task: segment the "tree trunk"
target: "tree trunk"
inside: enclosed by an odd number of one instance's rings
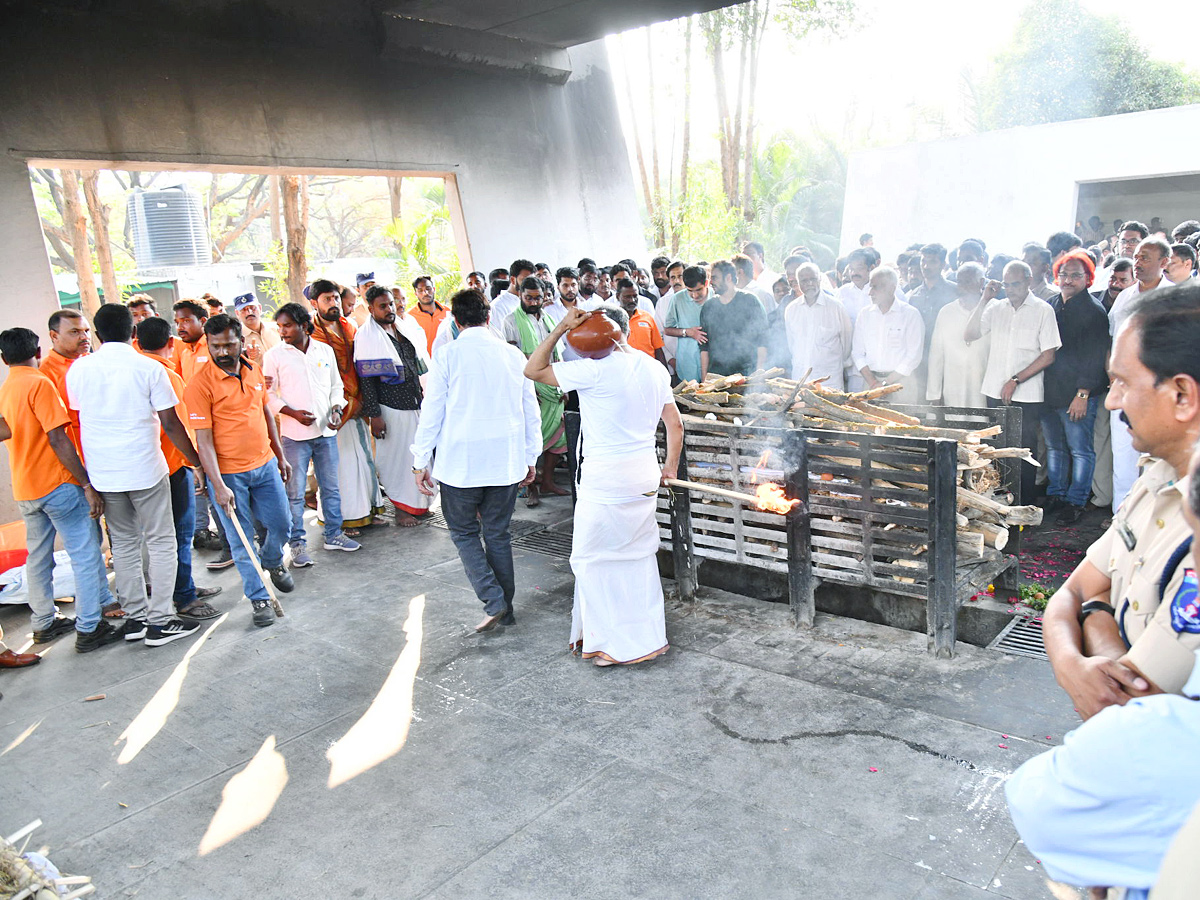
[[[722,185],[727,204],[731,205],[736,202],[736,194],[731,196],[730,180],[729,173],[731,168],[736,168],[736,160],[733,155],[733,134],[727,93],[722,32],[724,26],[721,11],[701,14],[701,27],[705,34],[707,51],[712,65],[714,78],[718,119],[718,135],[722,176]]]
[[[286,238],[287,269],[287,292],[289,300],[308,305],[302,294],[307,278],[305,244],[306,246],[308,208],[307,177],[298,175],[281,176],[281,197]]]
[[[754,147],[754,123],[757,76],[760,58],[759,51],[764,37],[770,9],[770,0],[762,0],[761,16],[759,13],[759,3],[755,0],[754,11],[759,17],[754,19],[751,26],[752,36],[750,50],[749,86],[747,100],[745,137],[743,146],[744,164],[742,209],[744,221],[753,221],[755,217],[752,192]]]
[[[688,171],[690,147],[690,110],[691,88],[691,60],[694,17],[688,16],[685,35],[684,70],[683,128],[680,169],[680,210],[687,210],[688,177]],[[672,256],[677,257],[680,243],[680,228],[673,228],[672,241]],[[683,215],[681,221],[687,216]]]
[[[282,240],[280,225],[281,199],[281,179],[285,176],[271,176],[269,180],[270,184],[269,206],[270,222],[270,235],[272,246],[279,244]]]
[[[402,196],[403,176],[387,176],[391,219],[394,226],[397,239],[394,243],[397,249],[401,248],[403,244]]]
[[[85,315],[92,317],[99,308],[100,301],[92,268],[92,256],[88,241],[87,220],[80,198],[79,172],[65,169],[61,173],[62,179],[64,224],[71,239],[82,309]]]
[[[118,303],[122,301],[122,292],[115,274],[111,246],[109,227],[109,208],[101,202],[98,188],[99,170],[92,170],[83,174],[82,183],[84,195],[92,223],[96,256],[99,266],[105,302]]]
[[[648,178],[638,125],[638,118],[632,86],[632,80],[630,76],[629,56],[625,42],[625,35],[621,36],[622,49],[626,62],[626,67],[625,81],[636,156],[644,198],[649,219],[653,223],[656,217],[655,205]]]

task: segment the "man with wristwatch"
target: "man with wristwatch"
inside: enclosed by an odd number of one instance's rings
[[[1151,458],[1109,528],[1088,550],[1085,558],[1050,600],[1043,622],[1044,643],[1057,679],[1085,720],[1109,705],[1123,705],[1132,697],[1161,692],[1178,693],[1191,672],[1200,643],[1200,610],[1195,569],[1183,507],[1189,488],[1189,462],[1200,435],[1200,337],[1200,286],[1182,286],[1162,290],[1140,300],[1116,336],[1108,367],[1113,380],[1105,406],[1119,412],[1137,450]]]
[[[986,337],[988,361],[982,384],[982,391],[990,408],[1013,405],[1022,409],[1021,445],[1036,452],[1038,445],[1038,423],[1044,397],[1044,370],[1050,366],[1061,343],[1054,308],[1031,293],[1032,272],[1024,262],[1012,261],[1004,268],[1002,284],[993,280],[986,283],[981,300],[965,327],[964,340],[970,343]],[[1026,504],[1032,502],[1036,472],[1033,466],[1023,465],[1021,471],[1021,496],[1017,502]],[[1006,299],[997,299],[1002,286]]]

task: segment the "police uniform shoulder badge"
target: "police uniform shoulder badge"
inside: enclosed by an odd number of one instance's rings
[[[1183,580],[1171,604],[1171,620],[1173,630],[1178,633],[1200,634],[1200,587],[1195,569],[1187,568],[1184,572]]]

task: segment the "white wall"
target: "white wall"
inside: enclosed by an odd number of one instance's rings
[[[1074,229],[1078,183],[1200,172],[1200,105],[997,131],[963,138],[860,151],[850,158],[840,252],[855,248],[859,234],[869,231],[886,260],[911,243],[937,241],[951,247],[968,237],[983,237],[990,253],[1005,252],[1016,255],[1028,240],[1044,241],[1054,231]],[[1194,209],[1191,217],[1200,217],[1200,209]]]

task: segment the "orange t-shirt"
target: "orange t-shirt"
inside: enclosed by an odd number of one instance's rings
[[[186,385],[184,396],[188,411],[188,426],[194,430],[211,429],[220,471],[224,474],[236,474],[257,469],[273,457],[264,415],[267,404],[267,393],[261,370],[242,356],[240,376],[228,374],[211,360],[197,368],[191,381]]]
[[[196,371],[207,363],[210,359],[206,337],[202,336],[198,341],[190,344],[180,340],[176,342],[173,355],[176,362],[175,369],[182,377],[185,385],[190,383]]]
[[[163,365],[166,370],[173,389],[179,401],[175,406],[175,410],[180,422],[186,424],[188,420],[187,405],[183,402],[185,386],[183,379],[175,370],[172,361],[151,353],[139,351],[145,356]],[[161,448],[168,466],[169,473],[173,474],[188,464],[186,459],[163,430],[160,435]]]
[[[8,445],[13,495],[16,501],[35,500],[46,496],[64,483],[79,484],[62,464],[50,445],[48,433],[61,426],[70,426],[70,417],[51,380],[34,367],[14,365],[0,388],[0,413],[13,433]]]
[[[83,456],[80,435],[79,414],[77,410],[71,409],[67,394],[65,380],[67,371],[75,360],[63,356],[52,349],[39,363],[39,370],[52,381],[64,405],[67,409],[71,420],[68,429],[68,434],[81,460]]]
[[[422,327],[427,337],[427,350],[432,353],[433,345],[440,323],[449,315],[446,307],[435,301],[435,309],[433,313],[427,313],[417,304],[407,310],[407,314],[412,316]]]
[[[629,345],[654,357],[655,350],[663,347],[663,342],[654,318],[642,310],[638,310],[629,318],[629,333],[627,341]]]

